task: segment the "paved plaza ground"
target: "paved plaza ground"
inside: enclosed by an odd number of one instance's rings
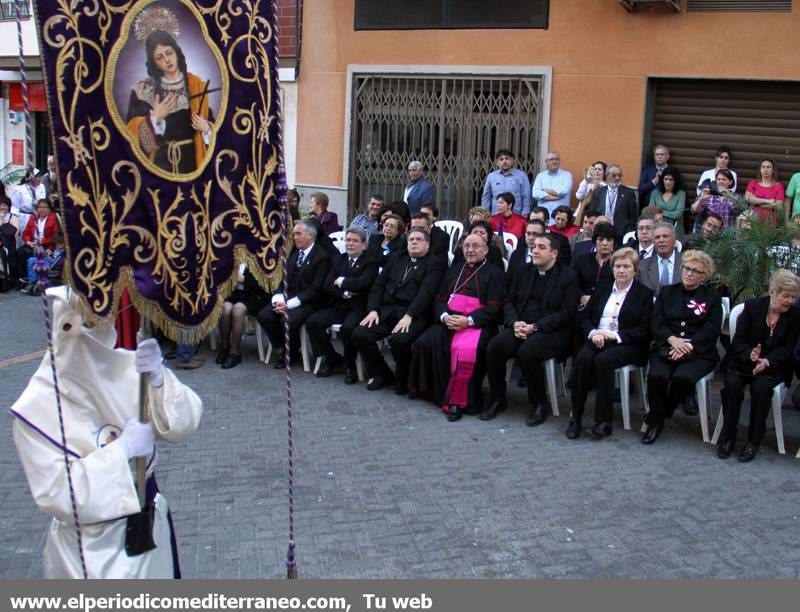
[[[698,419],[678,414],[652,448],[639,444],[640,408],[634,397],[633,432],[623,431],[618,409],[613,437],[603,441],[565,439],[569,401],[561,398],[562,415],[536,428],[525,427],[525,393],[515,387],[510,392],[511,409],[487,424],[472,416],[450,424],[431,404],[396,397],[391,390],[367,392],[363,384],[345,387],[340,377],[322,380],[295,370],[295,525],[301,578],[548,577],[582,578],[797,577],[800,572],[800,460],[793,459],[800,441],[800,414],[784,408],[787,456],[777,455],[772,429],[754,463],[718,460],[711,445],[702,443]],[[286,424],[284,374],[257,362],[254,338],[245,340],[245,361],[236,369],[222,371],[204,346],[205,367],[177,375],[203,398],[205,413],[198,432],[182,445],[159,444],[158,480],[173,509],[185,578],[251,578],[284,576],[287,539]],[[0,578],[39,578],[47,518],[33,503],[10,436],[11,416],[0,420],[0,530]],[[0,348],[0,398],[6,407],[12,404],[39,363],[45,333],[39,300],[12,292],[0,296],[4,340]]]

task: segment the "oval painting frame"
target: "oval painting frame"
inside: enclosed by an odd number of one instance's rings
[[[128,142],[135,157],[147,170],[160,177],[172,181],[190,181],[199,177],[212,159],[217,135],[226,113],[229,91],[229,79],[224,59],[220,51],[210,38],[205,22],[193,3],[187,0],[141,0],[127,12],[120,29],[120,34],[110,53],[105,76],[105,95],[106,105],[116,127]],[[140,141],[140,132],[152,136],[152,124],[141,116],[132,116],[132,104],[123,100],[134,100],[135,92],[147,91],[147,76],[144,41],[137,40],[134,30],[137,17],[143,12],[158,7],[171,11],[179,23],[180,34],[174,38],[187,60],[187,75],[191,110],[199,109],[211,125],[211,135],[202,158],[191,172],[175,172],[158,165],[155,160],[156,152],[147,153]],[[176,155],[174,149],[166,153],[169,160],[174,161]],[[192,71],[192,65],[200,67],[201,78]],[[185,42],[192,52],[183,52]],[[153,149],[154,143],[148,140],[145,144]],[[177,145],[187,145],[187,140],[180,140]],[[188,150],[194,150],[201,145],[193,144]],[[133,76],[126,72],[132,68],[135,72]],[[150,105],[146,99],[141,105]],[[119,111],[126,108],[125,116]],[[185,152],[188,148],[184,146],[180,150]],[[197,61],[204,56],[205,61]]]

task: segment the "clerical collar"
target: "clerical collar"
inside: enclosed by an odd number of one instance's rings
[[[411,257],[410,255],[410,260],[412,263],[416,263],[418,258],[414,257]]]

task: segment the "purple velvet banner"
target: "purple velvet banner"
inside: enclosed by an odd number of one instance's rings
[[[268,290],[280,281],[279,249],[283,246],[283,182],[275,16],[271,0],[76,0],[72,2],[34,0],[63,210],[62,215],[67,246],[69,284],[83,297],[91,315],[104,319],[114,316],[122,288],[127,287],[137,308],[173,337],[188,341],[201,337],[215,324],[224,299],[236,282],[239,263],[243,261]]]

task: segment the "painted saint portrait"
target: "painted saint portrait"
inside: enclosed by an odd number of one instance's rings
[[[215,110],[219,112],[222,86],[220,65],[213,52],[205,42],[197,19],[186,6],[177,0],[150,4],[133,16],[128,40],[114,69],[114,98],[129,138],[137,151],[158,170],[168,175],[191,175],[203,166],[214,136]],[[137,56],[141,62],[143,48],[144,72],[133,63]],[[191,53],[186,53],[183,42],[190,42]],[[193,57],[191,71],[186,57]]]

